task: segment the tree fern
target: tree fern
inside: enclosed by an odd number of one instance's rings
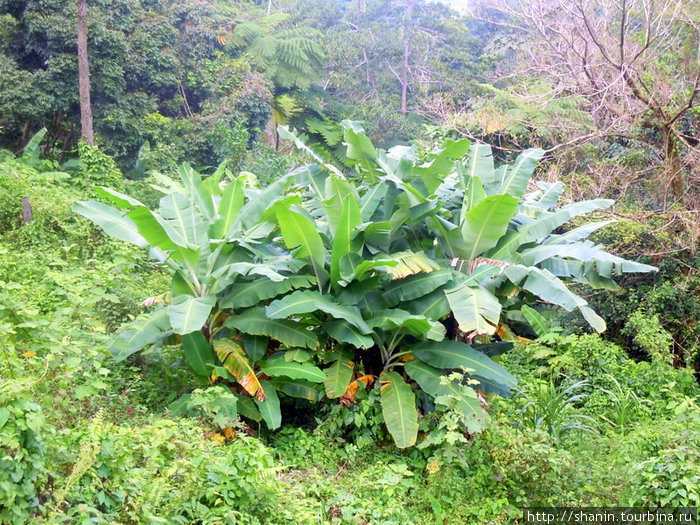
[[[264,18],[258,22],[245,21],[237,24],[231,32],[223,38],[226,48],[231,52],[237,52],[242,48],[254,67],[265,72],[279,87],[287,89],[296,88],[305,89],[309,87],[320,66],[320,59],[325,54],[320,42],[321,33],[315,29],[306,27],[289,28],[279,28],[287,19],[289,15],[277,13]]]

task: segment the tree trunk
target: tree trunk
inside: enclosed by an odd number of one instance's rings
[[[87,9],[86,0],[78,0],[77,33],[78,70],[79,76],[79,90],[81,121],[81,139],[90,146],[94,145],[94,140],[93,123],[90,98],[90,79],[88,55],[87,42]]]
[[[682,164],[677,141],[671,128],[663,128],[661,131],[664,142],[665,160],[665,177],[671,189],[672,193],[675,198],[680,199],[683,195],[685,190],[682,169]]]
[[[30,201],[30,197],[26,196],[22,198],[23,220],[23,224],[27,224],[32,220],[33,216],[32,209]]]
[[[26,145],[28,141],[30,129],[30,121],[26,121],[23,130],[19,145],[20,150],[22,150]]]

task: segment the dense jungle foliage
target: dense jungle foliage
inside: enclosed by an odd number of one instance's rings
[[[0,0],[0,339],[0,524],[518,524],[526,507],[565,506],[699,507],[700,503],[700,279],[699,267],[700,4],[695,0],[581,0],[574,9],[562,1],[292,0],[197,2],[177,0]],[[94,145],[88,144],[77,50],[81,4],[86,8]]]

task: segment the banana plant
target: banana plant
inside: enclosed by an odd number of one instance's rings
[[[122,360],[147,346],[174,336],[182,342],[183,357],[194,373],[204,378],[223,377],[235,383],[259,405],[239,401],[239,409],[259,418],[258,410],[271,427],[278,425],[279,405],[273,382],[279,368],[277,361],[265,361],[268,343],[267,338],[244,335],[224,323],[227,316],[257,304],[260,297],[269,293],[278,294],[311,285],[313,277],[296,274],[300,264],[276,247],[272,239],[276,224],[265,216],[266,209],[281,198],[283,191],[295,174],[290,173],[263,189],[254,187],[247,173],[233,179],[223,168],[204,180],[187,164],[178,170],[179,181],[160,175],[158,188],[164,193],[156,212],[137,200],[108,188],[97,188],[97,193],[112,205],[97,201],[76,202],[73,209],[98,225],[109,235],[148,249],[151,257],[165,266],[173,276],[170,291],[155,310],[126,327],[114,340],[110,348],[116,360]],[[302,343],[313,346],[306,338],[293,338],[293,334],[304,336],[296,326],[276,322],[275,330],[280,332],[278,339],[291,343]],[[264,373],[269,381],[261,378]]]
[[[414,233],[427,215],[411,213],[413,191],[398,179],[368,184],[313,164],[297,175],[295,195],[275,203],[268,212],[277,218],[284,246],[294,258],[306,262],[302,272],[311,276],[315,286],[293,291],[272,301],[257,312],[257,323],[244,327],[236,316],[227,320],[239,329],[252,329],[267,319],[294,322],[324,336],[322,341],[323,392],[328,399],[343,398],[363,384],[375,382],[380,391],[380,403],[386,425],[396,444],[403,448],[415,444],[418,431],[418,401],[413,386],[422,388],[421,399],[429,398],[433,402],[419,404],[427,407],[446,395],[458,400],[457,405],[472,429],[482,428],[486,417],[475,390],[455,381],[445,382],[440,379],[454,369],[468,370],[472,380],[496,385],[503,394],[515,385],[515,379],[485,354],[462,342],[445,340],[446,328],[439,320],[451,311],[444,290],[454,285],[454,279],[463,275],[452,268],[442,266],[421,250],[421,238]]]
[[[538,149],[525,150],[512,165],[504,164],[495,170],[491,148],[485,145],[473,144],[465,160],[455,165],[456,178],[446,179],[437,190],[437,194],[450,193],[461,197],[461,205],[450,208],[450,218],[440,220],[444,228],[436,229],[442,255],[450,258],[469,276],[483,268],[499,268],[477,288],[464,282],[449,292],[451,304],[470,305],[465,309],[454,309],[461,330],[477,334],[494,334],[499,322],[499,303],[513,309],[536,299],[569,311],[578,310],[589,324],[598,332],[605,331],[605,322],[566,283],[582,283],[597,288],[618,288],[612,276],[624,273],[655,271],[654,267],[622,259],[585,239],[595,231],[613,222],[609,220],[584,224],[565,233],[555,232],[578,215],[609,208],[614,202],[607,199],[597,199],[556,206],[564,186],[560,183],[531,182],[531,177],[544,152]]]
[[[496,168],[491,147],[483,144],[472,144],[467,140],[448,140],[439,148],[419,160],[413,148],[397,147],[385,152],[375,148],[357,123],[344,122],[348,161],[363,180],[398,181],[410,199],[410,206],[406,212],[415,216],[428,212],[422,217],[426,230],[412,225],[411,230],[424,237],[423,247],[437,241],[437,249],[428,251],[435,259],[448,264],[465,274],[454,287],[445,292],[460,329],[471,337],[495,334],[505,317],[503,307],[516,311],[520,305],[540,301],[558,306],[567,311],[577,310],[597,332],[605,331],[605,323],[568,284],[579,283],[598,288],[617,289],[613,276],[625,273],[655,271],[654,267],[617,257],[586,239],[593,233],[614,221],[608,220],[588,223],[561,234],[556,231],[578,216],[609,208],[615,202],[607,199],[596,199],[557,206],[564,188],[562,183],[532,182],[531,178],[544,152],[539,149],[529,149],[520,154],[512,165],[504,164]]]
[[[593,223],[556,236],[552,232],[580,214],[609,207],[613,201],[599,199],[555,208],[563,185],[539,183],[535,191],[526,192],[542,150],[526,150],[511,164],[495,169],[490,148],[465,141],[449,141],[419,160],[413,148],[398,147],[386,152],[375,148],[357,123],[343,122],[349,172],[323,162],[295,133],[283,129],[282,134],[315,160],[298,179],[306,190],[304,199],[278,215],[282,226],[294,213],[309,235],[305,249],[300,238],[283,233],[288,248],[294,248],[300,256],[316,253],[307,259],[318,279],[318,290],[293,293],[267,306],[268,317],[295,316],[322,323],[335,351],[328,358],[326,396],[340,398],[356,377],[379,377],[382,409],[387,426],[398,446],[411,446],[417,437],[416,398],[407,380],[435,399],[459,393],[465,419],[480,413],[478,398],[442,380],[451,369],[466,369],[482,390],[507,395],[516,380],[486,355],[504,351],[504,345],[487,346],[479,351],[464,342],[446,339],[445,326],[452,317],[468,340],[494,334],[502,321],[503,309],[534,297],[570,310],[577,308],[597,330],[604,330],[604,322],[560,278],[574,277],[577,282],[612,285],[610,271],[649,271],[654,268],[617,258],[597,247],[572,245],[609,222]],[[421,255],[422,266],[415,272],[392,272],[387,268],[395,268],[404,254]],[[574,261],[586,249],[591,262],[577,266]],[[388,267],[376,266],[376,261],[391,261]]]

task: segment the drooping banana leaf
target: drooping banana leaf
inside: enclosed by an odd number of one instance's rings
[[[226,327],[234,328],[244,333],[255,335],[267,336],[291,347],[302,347],[315,349],[318,345],[318,340],[315,334],[299,323],[282,319],[271,319],[266,316],[264,308],[252,308],[239,315],[233,316],[227,319],[224,323]]]
[[[214,353],[208,341],[200,331],[195,331],[182,336],[182,344],[185,360],[193,371],[198,375],[204,377],[208,377],[211,373],[215,365]]]
[[[116,361],[121,361],[148,345],[161,340],[173,333],[168,316],[168,312],[166,308],[162,308],[142,317],[137,319],[120,332],[108,348]]]
[[[515,387],[516,379],[507,371],[484,354],[475,350],[468,345],[459,341],[443,340],[445,341],[419,343],[411,347],[414,354],[417,358],[431,366],[440,369],[466,368],[472,370],[473,374],[496,381],[508,388]]]
[[[517,198],[522,197],[526,189],[531,176],[537,164],[544,154],[544,150],[537,148],[532,148],[526,150],[519,155],[511,168],[506,171],[498,189],[498,194],[508,194]]]
[[[325,262],[326,250],[323,241],[314,224],[307,218],[303,215],[287,208],[281,207],[277,209],[277,217],[285,244],[288,249],[299,248],[295,254],[298,257],[308,259],[310,262],[318,283],[320,284],[324,282],[326,273],[324,268]]]
[[[316,281],[315,277],[303,275],[295,275],[286,278],[281,281],[273,281],[268,278],[257,279],[253,281],[236,283],[231,287],[229,292],[221,299],[219,304],[223,308],[228,308],[239,309],[257,305],[264,301],[271,299],[288,292],[293,289],[303,288],[307,288],[314,285]]]
[[[340,277],[340,259],[344,256],[358,249],[357,242],[353,242],[353,234],[355,229],[361,222],[360,210],[354,196],[348,195],[342,205],[342,211],[339,222],[335,230],[332,247],[330,269],[331,282],[337,290]]]
[[[501,305],[497,298],[487,290],[479,286],[471,286],[462,283],[444,292],[461,330],[466,333],[491,334],[495,333],[500,317]]]
[[[246,356],[244,350],[236,343],[228,339],[219,339],[214,341],[214,349],[217,356],[226,370],[235,377],[239,384],[252,396],[259,401],[264,400],[267,394],[257,376]]]
[[[90,201],[76,201],[71,210],[89,219],[98,225],[109,235],[116,238],[136,245],[140,247],[144,247],[148,245],[148,241],[139,233],[137,225],[124,213],[110,206],[98,202]]]
[[[415,396],[410,387],[398,373],[391,371],[382,373],[379,379],[381,384],[380,391],[380,397],[383,417],[386,425],[398,448],[408,448],[416,443],[418,428],[418,420],[415,402]]]
[[[344,320],[333,320],[325,323],[324,327],[330,337],[339,342],[350,344],[357,348],[367,349],[374,345],[374,340],[368,335],[364,334],[352,324]]]
[[[393,306],[403,301],[410,301],[421,297],[431,292],[449,282],[453,279],[452,273],[448,268],[427,273],[422,273],[404,278],[399,280],[393,280],[386,285],[383,292],[388,305]]]
[[[341,397],[346,391],[354,373],[354,363],[346,357],[340,356],[332,365],[324,370],[325,374],[324,384],[327,397],[330,399]]]
[[[287,361],[284,356],[281,354],[267,358],[260,362],[260,370],[265,374],[271,377],[283,376],[293,379],[303,379],[315,383],[320,383],[324,381],[325,376],[322,370],[315,366],[308,364],[304,364],[293,361]]]
[[[354,326],[364,334],[368,334],[372,331],[362,317],[358,307],[339,304],[333,300],[332,296],[322,294],[316,291],[308,290],[299,290],[272,302],[266,308],[266,315],[272,319],[281,319],[300,314],[322,311],[337,319],[345,320]]]
[[[262,380],[261,383],[261,390],[264,391],[264,398],[260,399],[256,397],[254,400],[258,408],[263,419],[270,430],[274,430],[280,427],[281,423],[281,411],[279,399],[275,388],[270,382]]]

